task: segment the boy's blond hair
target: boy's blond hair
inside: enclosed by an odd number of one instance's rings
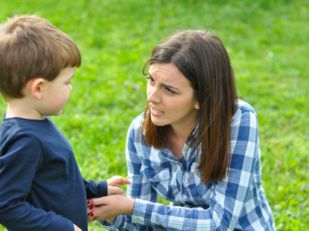
[[[5,23],[0,25],[0,92],[4,97],[17,98],[23,98],[22,90],[26,83],[30,80],[37,77],[41,77],[51,81],[57,77],[61,70],[67,67],[79,67],[81,64],[81,56],[78,48],[69,36],[58,29],[46,20],[34,15],[22,15],[11,18]]]

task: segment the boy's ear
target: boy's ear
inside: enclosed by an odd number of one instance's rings
[[[46,80],[42,78],[37,78],[30,80],[26,85],[26,87],[28,90],[31,96],[32,97],[36,99],[41,99],[43,96],[43,90],[44,84]]]

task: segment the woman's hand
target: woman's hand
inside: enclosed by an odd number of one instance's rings
[[[120,176],[114,176],[107,180],[108,190],[108,195],[119,194],[123,194],[123,190],[117,186],[120,186],[118,185],[130,184],[130,181],[127,179]]]
[[[120,194],[114,194],[116,195],[112,195],[93,199],[93,203],[95,207],[94,214],[95,212],[95,219],[98,220],[113,220],[116,216],[121,214],[125,214],[129,215],[132,214],[134,205],[134,201],[133,199]]]
[[[92,222],[95,218],[95,212],[94,214],[95,207],[93,203],[92,199],[88,199],[87,202],[87,214],[88,222]]]

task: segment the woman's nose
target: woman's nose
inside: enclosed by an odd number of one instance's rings
[[[148,102],[157,103],[161,102],[160,101],[160,95],[158,89],[155,87],[149,86],[147,89],[147,98]]]

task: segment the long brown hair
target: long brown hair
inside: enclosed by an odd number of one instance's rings
[[[198,167],[203,182],[214,182],[223,179],[226,174],[229,161],[230,143],[230,134],[231,120],[235,110],[235,102],[237,98],[237,94],[233,72],[228,54],[220,39],[211,33],[200,30],[186,30],[188,31],[179,32],[167,38],[166,40],[154,47],[151,57],[145,65],[144,72],[151,65],[155,63],[173,63],[184,75],[189,81],[194,91],[200,107],[197,117],[198,129],[196,136],[189,145],[196,145],[198,148],[197,157]],[[162,148],[166,146],[167,138],[171,130],[170,125],[162,126],[156,126],[151,121],[147,105],[145,110],[143,127],[145,130],[146,142],[156,148]]]

